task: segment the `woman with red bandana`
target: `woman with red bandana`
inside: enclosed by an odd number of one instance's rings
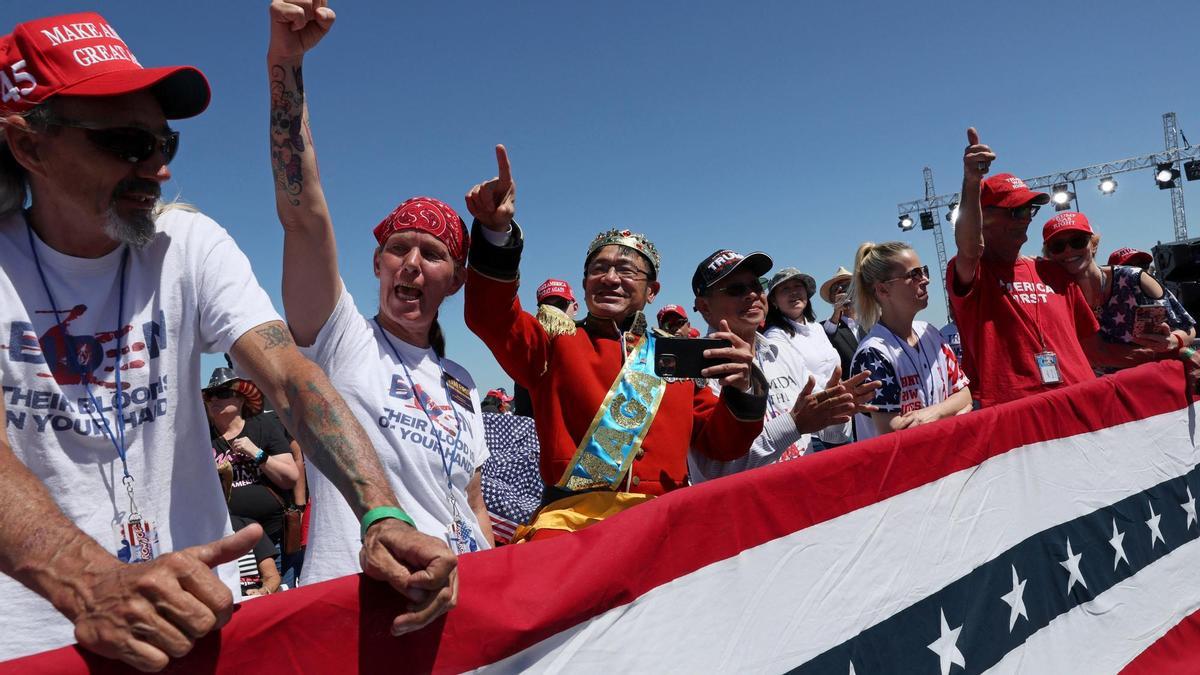
[[[277,209],[284,232],[283,302],[291,331],[302,352],[325,370],[371,439],[403,509],[380,515],[405,521],[423,533],[442,538],[458,554],[492,547],[493,537],[481,490],[481,467],[488,456],[477,389],[467,370],[444,357],[444,342],[436,319],[443,300],[463,287],[469,235],[461,218],[446,203],[425,196],[405,200],[374,228],[373,272],[378,281],[378,314],[368,318],[359,313],[340,276],[331,217],[322,192],[309,127],[301,69],[303,54],[320,40],[333,22],[331,13],[295,22],[289,31],[273,30],[268,57],[272,98],[271,153],[276,182]],[[316,466],[308,480],[314,503],[303,578],[305,584],[359,572],[360,533],[372,522],[370,512],[361,524]],[[410,600],[421,602],[420,590]]]

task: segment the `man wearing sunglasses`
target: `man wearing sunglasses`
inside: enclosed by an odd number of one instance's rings
[[[654,346],[658,341],[642,312],[659,292],[660,256],[655,246],[646,236],[617,228],[598,234],[589,245],[582,266],[582,286],[588,313],[574,331],[551,334],[521,307],[517,294],[523,231],[514,223],[515,191],[506,156],[498,146],[499,177],[474,186],[466,200],[474,219],[465,302],[466,325],[485,342],[507,374],[530,391],[541,449],[540,468],[546,487],[542,506],[530,526],[516,535],[537,540],[579,530],[656,495],[686,486],[688,446],[719,460],[743,456],[761,430],[766,401],[766,382],[754,368],[752,347],[725,328],[714,335],[731,341],[732,347],[707,350],[707,357],[722,361],[701,374],[720,381],[719,396],[687,379],[667,381],[654,374]]]
[[[999,174],[983,179],[996,156],[989,146],[980,143],[976,130],[970,127],[964,157],[964,177],[955,236],[957,252],[946,270],[952,310],[958,321],[966,370],[974,397],[982,406],[994,405],[1050,389],[1093,379],[1092,365],[1128,366],[1137,358],[1149,359],[1152,355],[1113,348],[1098,338],[1098,323],[1078,286],[1060,267],[1048,261],[1020,255],[1031,221],[1050,196],[1029,189],[1022,180],[1010,174]]]
[[[369,575],[387,580],[411,601],[413,610],[396,617],[393,634],[416,629],[453,605],[455,559],[442,541],[418,533],[407,524],[365,435],[319,369],[300,355],[241,251],[219,225],[188,208],[163,209],[158,201],[180,138],[167,121],[198,115],[211,97],[205,76],[192,67],[143,68],[111,26],[98,14],[83,13],[25,22],[0,39],[0,329],[8,347],[0,352],[1,411],[7,431],[0,443],[0,594],[7,607],[0,619],[0,660],[76,642],[93,651],[145,670],[160,669],[230,617],[237,570],[230,564],[262,536],[256,525],[232,535],[224,500],[212,465],[204,410],[198,398],[200,352],[228,351],[271,400],[313,461],[335,481],[363,521],[363,565]],[[421,582],[407,583],[419,569]]]
[[[744,456],[725,460],[693,450],[688,455],[689,477],[693,484],[800,457],[810,451],[811,435],[829,426],[849,423],[859,404],[864,412],[874,410],[868,403],[882,383],[863,383],[871,373],[865,372],[844,382],[837,367],[827,381],[818,383],[805,364],[804,357],[788,339],[771,340],[757,333],[767,317],[767,291],[760,279],[772,268],[772,260],[765,253],[755,252],[745,256],[726,248],[711,254],[698,265],[692,278],[695,306],[713,333],[722,325],[755,349],[755,363],[769,382],[768,400],[763,430]],[[710,380],[708,385],[714,394],[719,393],[717,382]],[[819,383],[824,390],[813,392]]]

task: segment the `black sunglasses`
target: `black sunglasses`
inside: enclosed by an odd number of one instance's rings
[[[1028,204],[1008,209],[1001,207],[986,207],[993,209],[1006,210],[1013,219],[1018,220],[1031,220],[1040,210],[1040,205],[1034,204]]]
[[[922,279],[930,279],[929,267],[926,265],[913,268],[901,276],[892,278],[884,281],[884,283],[888,283],[899,280],[918,281]]]
[[[1051,240],[1046,247],[1047,251],[1052,254],[1057,254],[1062,253],[1068,245],[1073,249],[1083,249],[1090,243],[1091,239],[1090,235],[1081,233],[1068,237],[1061,237]]]
[[[51,119],[46,125],[82,129],[89,141],[99,148],[125,161],[136,164],[146,160],[153,156],[155,152],[161,152],[166,165],[172,161],[178,149],[180,133],[169,129],[164,137],[139,127],[98,127],[84,122],[62,119]]]
[[[239,393],[231,388],[225,388],[209,391],[204,393],[204,398],[208,400],[221,400],[230,399],[240,395]]]
[[[740,282],[721,287],[714,289],[725,295],[731,297],[743,297],[751,292],[761,294],[764,292],[764,287],[760,280],[756,280],[751,282]]]

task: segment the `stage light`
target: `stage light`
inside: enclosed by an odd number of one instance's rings
[[[1051,200],[1056,211],[1062,211],[1069,210],[1076,194],[1069,190],[1067,184],[1055,184],[1052,189]]]
[[[958,219],[959,215],[959,206],[957,202],[952,202],[949,206],[951,207],[946,215],[946,220],[952,224],[955,224]]]
[[[1180,176],[1180,171],[1173,166],[1173,163],[1169,162],[1156,164],[1155,180],[1159,189],[1169,189],[1178,187],[1178,180]]]
[[[935,217],[932,211],[921,211],[920,216],[921,230],[933,230],[936,225]]]
[[[1195,160],[1191,160],[1184,163],[1184,173],[1188,181],[1200,180],[1200,161]]]
[[[1106,195],[1114,193],[1118,185],[1117,181],[1110,176],[1106,176],[1101,178],[1098,185],[1098,189],[1101,193]]]
[[[903,231],[909,231],[913,229],[915,225],[914,221],[910,215],[906,214],[901,216],[899,220],[898,227]]]

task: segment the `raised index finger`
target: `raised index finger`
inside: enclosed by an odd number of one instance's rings
[[[498,176],[501,182],[512,183],[510,164],[505,146],[499,143],[496,147],[496,156],[498,167]]]
[[[968,146],[979,145],[979,136],[977,130],[973,127],[969,127],[967,130]]]

